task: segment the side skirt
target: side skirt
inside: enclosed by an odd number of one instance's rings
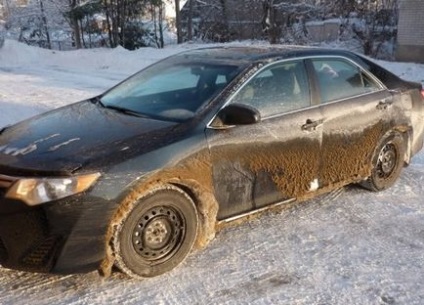
[[[278,208],[282,208],[282,206],[292,203],[297,202],[296,198],[293,198],[278,202],[252,211],[237,215],[221,220],[216,223],[216,227],[217,231],[218,231],[225,227],[233,225],[236,225],[243,222],[248,221],[256,217],[257,217],[267,211],[277,210]]]

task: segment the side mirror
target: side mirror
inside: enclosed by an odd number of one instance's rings
[[[258,110],[250,106],[242,104],[235,103],[229,105],[224,108],[218,113],[217,117],[220,121],[221,124],[226,125],[242,125],[255,124],[261,120],[260,114]]]
[[[4,126],[3,128],[0,128],[0,134],[2,134],[5,130],[11,126],[12,125],[6,125],[8,126]]]

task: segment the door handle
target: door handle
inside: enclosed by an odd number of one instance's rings
[[[307,119],[305,124],[302,125],[301,128],[304,131],[313,131],[319,126],[323,123],[323,119],[312,121],[311,119]]]
[[[393,102],[392,98],[385,98],[387,99],[380,100],[377,105],[376,108],[379,110],[384,110],[391,106],[393,103]]]

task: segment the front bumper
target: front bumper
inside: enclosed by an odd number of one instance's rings
[[[50,272],[63,244],[64,236],[60,234],[55,234],[49,231],[48,221],[44,212],[40,209],[8,215],[0,215],[0,264],[7,268],[39,272]]]
[[[81,194],[53,202],[34,207],[30,207],[19,201],[4,198],[5,191],[0,188],[0,265],[6,268],[35,272],[67,274],[92,271],[97,269],[105,256],[106,250],[106,235],[109,223],[115,207],[112,202],[86,194]]]

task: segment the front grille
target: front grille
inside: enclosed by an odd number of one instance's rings
[[[45,272],[50,271],[56,259],[62,244],[62,239],[60,235],[49,233],[49,224],[44,211],[42,208],[32,208],[24,212],[0,215],[0,263],[3,267],[28,271]]]
[[[29,270],[34,269],[38,271],[43,271],[47,272],[51,269],[52,265],[60,244],[60,237],[54,236],[49,236],[40,241],[24,255],[21,261],[22,265],[26,266]]]

